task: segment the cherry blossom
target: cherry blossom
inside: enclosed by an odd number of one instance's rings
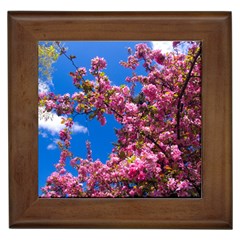
[[[42,189],[42,197],[172,197],[201,197],[201,42],[190,42],[187,55],[177,51],[165,54],[160,50],[154,50],[145,43],[135,45],[135,51],[129,50],[126,62],[122,61],[120,63],[124,68],[130,68],[134,72],[126,78],[126,84],[119,86],[112,85],[110,78],[102,71],[108,67],[105,59],[97,56],[91,62],[91,69],[88,70],[93,79],[85,79],[87,72],[86,67],[81,67],[70,73],[77,91],[73,94],[56,95],[52,93],[39,93],[39,107],[44,108],[46,112],[52,112],[62,117],[62,123],[64,127],[59,133],[59,140],[58,144],[60,151],[59,162],[55,165],[56,169],[48,178],[45,185]],[[112,115],[121,126],[116,132],[117,140],[108,159],[103,163],[98,159],[93,159],[90,141],[86,141],[87,156],[76,156],[70,151],[72,128],[75,120],[79,114],[85,114],[91,120],[95,118],[103,125],[107,124],[106,115]],[[66,164],[77,170],[78,175],[74,176],[66,170]],[[134,88],[137,83],[141,85],[141,90],[138,94],[134,94]],[[185,42],[174,41],[172,48],[176,49]],[[135,72],[139,68],[145,69],[145,75],[139,75]],[[61,44],[57,41],[58,48],[62,49]]]

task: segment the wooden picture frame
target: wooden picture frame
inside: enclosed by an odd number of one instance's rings
[[[232,140],[231,75],[231,12],[226,12],[8,12],[9,88],[9,160],[10,228],[185,228],[232,229]],[[203,46],[202,113],[203,117],[202,140],[202,155],[203,159],[202,176],[202,198],[193,199],[185,198],[180,199],[158,198],[145,199],[141,198],[126,199],[46,199],[38,198],[38,112],[37,108],[38,96],[38,69],[37,65],[38,57],[37,45],[39,40],[202,40]]]

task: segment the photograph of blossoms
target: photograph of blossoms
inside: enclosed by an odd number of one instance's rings
[[[202,162],[201,145],[202,107],[201,103],[202,57],[202,43],[197,41],[49,41],[38,43],[38,194],[42,198],[200,198],[202,194],[201,182],[202,184],[201,167]]]

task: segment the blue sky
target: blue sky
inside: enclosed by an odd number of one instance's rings
[[[128,56],[127,50],[129,46],[133,49],[136,44],[141,42],[115,42],[93,42],[95,41],[81,42],[77,41],[73,42],[67,41],[69,42],[62,42],[67,49],[67,54],[76,55],[75,64],[79,67],[86,67],[86,69],[90,69],[91,59],[97,56],[105,58],[107,62],[107,68],[104,72],[107,74],[113,85],[120,85],[125,83],[125,78],[132,75],[132,71],[124,68],[119,63],[121,60],[126,61]],[[105,163],[113,147],[112,143],[116,141],[116,137],[114,132],[114,128],[120,128],[120,125],[116,122],[112,116],[106,115],[107,123],[105,126],[101,126],[97,120],[88,120],[84,115],[75,117],[75,124],[73,128],[73,133],[71,143],[71,150],[75,156],[86,158],[86,150],[85,143],[88,139],[91,143],[94,160],[99,159]],[[60,118],[54,113],[47,122],[39,118],[38,156],[39,172],[38,171],[39,194],[41,194],[40,188],[45,185],[47,177],[55,170],[54,166],[58,161],[60,154],[60,152],[56,144],[59,130],[64,126],[60,124]],[[58,94],[73,93],[78,90],[72,85],[72,79],[68,73],[76,70],[68,59],[61,55],[58,60],[53,64],[54,70],[51,81],[43,81],[39,79],[40,83],[39,88],[40,91],[49,91]],[[171,42],[146,42],[150,47],[162,49],[164,52],[171,51]],[[66,169],[76,175],[76,171],[71,167],[67,165]],[[140,69],[137,73],[145,75],[144,71]],[[93,79],[90,74],[84,79]]]

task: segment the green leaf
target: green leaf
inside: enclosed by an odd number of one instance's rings
[[[132,156],[130,158],[129,157],[127,161],[129,162],[127,163],[132,163],[136,160],[136,156],[134,155]]]
[[[126,155],[124,151],[122,151],[119,153],[119,157],[122,159],[125,159]]]
[[[89,115],[89,119],[92,120],[97,114],[97,112],[94,112]]]

